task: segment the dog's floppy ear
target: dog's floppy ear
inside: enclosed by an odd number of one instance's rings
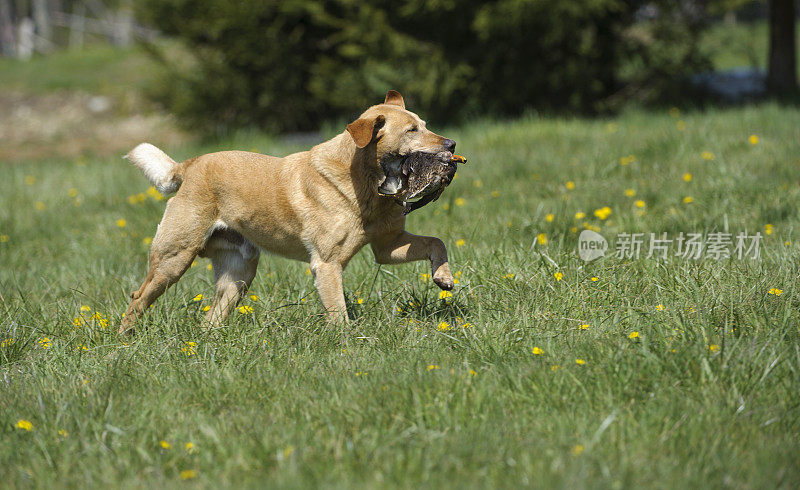
[[[395,105],[399,106],[404,109],[405,109],[404,99],[400,93],[394,90],[389,90],[386,95],[384,104]]]
[[[372,142],[376,133],[385,123],[385,118],[383,115],[379,115],[374,118],[360,118],[349,124],[346,128],[355,142],[358,148],[364,148],[371,142]]]

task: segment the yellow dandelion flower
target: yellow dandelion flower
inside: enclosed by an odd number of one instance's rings
[[[206,268],[208,269],[206,270],[213,271],[213,264],[209,263]]]
[[[589,324],[581,324],[580,326],[579,324],[579,329],[582,330],[587,330],[591,327],[590,326]]]
[[[605,206],[594,211],[593,215],[602,220],[603,220],[607,219],[612,213],[611,207]]]
[[[455,205],[460,207],[465,205],[466,203],[465,199],[460,197],[455,200]]]
[[[441,368],[437,365],[432,364],[427,366],[427,371],[437,370]]]
[[[537,242],[541,245],[546,245],[548,241],[547,237],[545,233],[539,233],[537,236]]]
[[[444,300],[449,300],[453,296],[452,292],[443,290],[439,292],[439,299]]]
[[[552,370],[550,371],[556,371],[560,369],[560,365],[551,365],[550,369]]]
[[[636,195],[636,191],[634,189],[630,188],[629,189],[625,189],[624,194],[625,196],[629,197],[633,197]]]
[[[356,301],[358,305],[363,304],[365,300],[363,299],[365,298],[356,298],[358,299]]]
[[[583,359],[578,358],[576,361],[575,361],[577,365],[581,365],[581,366],[586,364],[586,361]]]
[[[462,329],[464,329],[472,327],[472,324],[470,323],[463,323],[461,326]]]
[[[196,452],[196,448],[195,444],[191,442],[187,442],[186,444],[185,442],[184,448],[187,452],[192,453]]]
[[[571,449],[571,454],[574,456],[579,456],[584,453],[585,449],[585,447],[584,446],[579,444],[580,445],[574,445]]]
[[[597,277],[592,277],[589,279],[593,282],[596,282],[600,279]]]
[[[711,344],[708,346],[708,350],[712,352],[719,350],[719,345],[715,344]]]
[[[448,331],[453,329],[453,328],[448,322],[442,321],[437,326],[437,330],[440,331]]]
[[[33,428],[33,423],[27,420],[21,419],[15,424],[16,428],[27,431],[31,431]]]
[[[257,302],[261,299],[260,298],[259,296],[255,294],[251,294],[249,297],[251,301]]]
[[[773,233],[773,225],[771,224],[766,224],[764,228],[765,230],[765,234],[770,235]]]
[[[632,331],[628,336],[629,339],[635,339],[640,337],[640,335],[638,331]]]
[[[66,437],[68,436],[68,432],[64,429],[62,428],[57,431],[57,433],[62,437]]]
[[[570,190],[574,190],[576,186],[574,182],[575,181],[567,181],[565,184],[566,189]]]
[[[465,241],[464,239],[458,239],[456,242],[456,246],[459,247],[460,247],[464,246],[466,242]]]
[[[41,201],[37,201],[35,204],[35,208],[36,210],[41,211],[45,209],[46,208],[45,204]]]
[[[160,201],[164,199],[164,197],[155,187],[151,186],[146,190],[146,194],[155,200]]]
[[[643,200],[636,200],[635,202],[634,200],[634,205],[639,208],[644,208],[646,204],[645,203]]]
[[[715,155],[712,152],[708,151],[704,151],[700,154],[702,159],[707,161],[711,161],[715,159]]]
[[[253,313],[254,310],[252,306],[246,305],[242,305],[237,308],[237,310],[242,314],[249,314]]]
[[[172,445],[168,442],[164,440],[160,440],[159,444],[162,449],[169,450],[172,448]]]
[[[473,180],[473,185],[475,188],[479,188],[483,187],[483,183],[480,179],[477,179]]]
[[[3,348],[10,347],[15,343],[15,339],[11,338],[7,339],[5,339],[1,342],[0,343],[0,348]]]
[[[768,294],[772,295],[779,296],[783,293],[783,290],[776,288],[771,288],[768,292]]]
[[[431,278],[431,274],[425,273],[420,273],[419,276],[420,281],[426,281]]]
[[[147,236],[142,239],[142,243],[147,246],[151,244],[153,240],[153,238],[149,236]]]
[[[9,241],[10,239],[11,238],[7,235],[4,234],[0,235],[0,243],[5,243]]]
[[[684,173],[682,177],[685,182],[690,182],[692,179],[692,174],[687,172],[688,173]]]
[[[544,354],[544,350],[538,347],[534,347],[531,352],[535,355],[540,355]]]
[[[49,337],[45,337],[38,340],[38,344],[44,349],[49,349],[51,345],[51,341]]]
[[[197,294],[196,296],[192,298],[192,301],[195,302],[199,302],[203,300],[204,298],[203,294]]]
[[[193,479],[197,477],[197,471],[192,469],[187,469],[189,470],[182,470],[179,475],[182,480],[186,480]]]
[[[68,191],[68,196],[73,198],[77,196],[79,192],[78,191],[76,188],[70,188]]]
[[[687,196],[683,198],[683,203],[688,204],[693,202],[693,197],[689,196]]]
[[[515,276],[516,275],[512,273],[508,273],[503,277],[506,279],[513,279]]]
[[[554,278],[555,276],[556,281],[561,281],[563,278],[563,273],[559,272],[555,272],[557,273],[554,273]]]
[[[181,352],[185,354],[187,356],[191,356],[196,354],[196,343],[192,341],[184,341],[183,344],[181,348]]]
[[[476,376],[477,374],[477,372],[475,370],[471,369],[470,368],[469,373],[472,376]]]
[[[663,304],[659,304],[656,306],[656,310],[661,311],[663,311],[665,308]]]
[[[499,196],[499,192],[497,190],[493,190],[491,193],[491,195],[494,199],[495,198]]]
[[[119,219],[117,219],[116,222],[115,221],[117,227],[122,228],[126,227],[127,221],[123,218]]]
[[[548,222],[553,222],[554,220],[554,214],[550,213],[549,213],[545,215],[545,221]]]
[[[206,312],[210,310],[211,308],[211,306],[210,305],[206,305],[202,307],[202,311]]]
[[[582,219],[586,217],[586,214],[583,212],[576,212],[574,216],[574,219],[578,220]]]
[[[758,144],[760,140],[758,136],[754,134],[753,134],[749,136],[748,141],[751,145],[756,145]]]

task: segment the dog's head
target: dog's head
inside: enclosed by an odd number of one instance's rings
[[[452,158],[456,143],[427,129],[426,124],[417,114],[406,110],[403,98],[398,92],[391,90],[387,93],[384,103],[370,107],[358,119],[347,126],[347,130],[358,148],[366,149],[377,157],[376,162],[385,176],[379,184],[378,192],[383,195],[401,196],[404,201],[424,197],[449,184],[455,173],[455,164]],[[424,175],[433,175],[437,180],[434,186],[426,183],[415,183],[413,179],[422,179]],[[428,160],[435,168],[421,164]],[[425,167],[425,171],[419,171],[420,167]],[[417,162],[413,166],[410,161]]]

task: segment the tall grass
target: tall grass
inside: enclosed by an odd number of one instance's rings
[[[437,132],[453,137],[470,160],[439,201],[411,214],[407,229],[443,238],[460,281],[451,299],[440,299],[425,263],[378,267],[364,249],[344,272],[351,322],[346,328],[326,326],[306,265],[265,255],[245,309],[219,330],[200,329],[201,310],[214,290],[207,261],[201,260],[148,311],[139,334],[129,341],[114,335],[129,294],[145,276],[148,245],[165,205],[147,193],[146,180],[122,160],[57,160],[4,166],[0,183],[0,342],[0,480],[9,486],[176,486],[184,479],[202,486],[455,487],[515,486],[560,487],[796,487],[800,482],[798,304],[798,250],[800,115],[797,110],[764,105],[737,109],[671,115],[634,112],[606,121],[527,119],[514,122],[483,121]],[[586,264],[577,257],[577,233],[588,226],[612,241],[619,232],[762,232],[760,260],[602,259]],[[299,147],[256,136],[244,147],[283,155]],[[177,159],[214,148],[168,148]],[[607,205],[612,213],[602,221],[592,213]],[[15,427],[20,420],[31,422],[32,430]]]

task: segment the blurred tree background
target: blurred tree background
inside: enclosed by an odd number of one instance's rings
[[[351,0],[298,0],[281,2],[209,0],[145,0],[137,4],[137,18],[191,46],[192,59],[179,63],[163,58],[169,69],[169,82],[161,84],[156,97],[184,120],[206,132],[253,125],[270,130],[289,131],[313,129],[323,120],[353,114],[380,99],[388,87],[398,89],[408,98],[409,106],[437,122],[450,121],[472,114],[517,115],[528,109],[590,113],[612,110],[633,97],[649,102],[680,91],[681,78],[708,65],[697,45],[698,36],[708,17],[706,2],[619,0],[505,0],[493,1],[457,0],[417,0],[362,2]]]
[[[671,104],[685,100],[697,101],[701,86],[692,77],[711,70],[710,54],[702,48],[701,37],[708,27],[740,18],[768,18],[770,27],[769,69],[759,82],[777,93],[796,93],[796,0],[747,1],[743,0],[406,0],[362,2],[354,0],[88,0],[0,0],[0,44],[7,56],[15,45],[21,58],[37,51],[46,52],[59,36],[50,26],[68,27],[70,46],[83,42],[83,31],[107,36],[111,44],[124,44],[138,38],[162,69],[159,79],[147,92],[190,130],[212,135],[247,126],[277,132],[319,129],[321,122],[355,117],[362,109],[381,99],[388,87],[402,91],[410,107],[436,123],[455,122],[471,115],[514,116],[532,110],[551,113],[598,114],[613,112],[630,103]]]

